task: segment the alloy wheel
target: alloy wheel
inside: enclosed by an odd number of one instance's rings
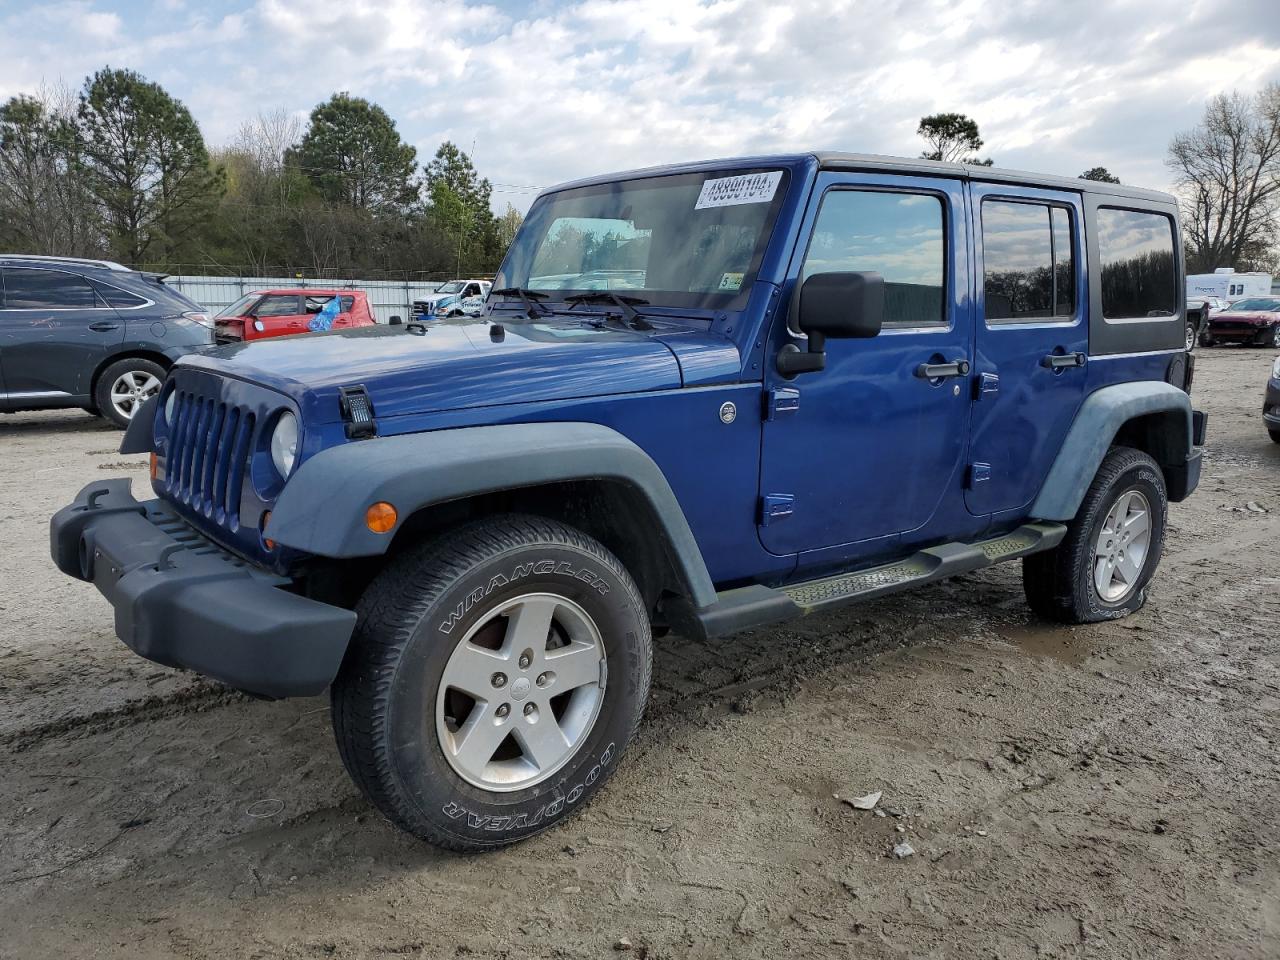
[[[110,401],[117,413],[126,420],[130,420],[145,401],[157,394],[161,387],[161,380],[146,371],[130,371],[120,375],[112,385],[110,392]]]
[[[1122,494],[1108,513],[1095,540],[1093,579],[1099,598],[1108,603],[1122,603],[1136,588],[1147,558],[1151,536],[1151,508],[1147,499],[1139,490],[1129,490]]]
[[[592,730],[605,695],[604,641],[593,619],[582,607],[563,596],[533,592],[496,605],[458,644],[445,667],[437,695],[436,731],[444,756],[456,773],[473,785],[493,792],[526,789],[552,776],[577,752]]]

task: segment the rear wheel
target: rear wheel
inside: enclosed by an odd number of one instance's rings
[[[1062,543],[1054,549],[1023,559],[1023,586],[1030,607],[1043,617],[1066,623],[1085,623],[1120,618],[1141,608],[1145,602],[1147,586],[1160,560],[1167,516],[1167,497],[1162,473],[1152,457],[1132,448],[1114,447],[1104,459]]]
[[[97,410],[101,416],[120,427],[125,428],[145,401],[158,393],[166,375],[164,368],[156,362],[138,357],[131,357],[116,362],[107,367],[98,378],[94,397]]]
[[[637,587],[621,563],[598,542],[569,526],[539,518],[506,516],[474,523],[401,556],[376,578],[358,604],[358,630],[331,693],[335,734],[345,766],[365,795],[390,820],[421,839],[454,850],[484,850],[517,841],[549,827],[582,807],[609,776],[635,731],[647,699],[651,670],[649,621]]]
[[[1272,441],[1276,443],[1280,444],[1280,430],[1269,429],[1269,435]]]
[[[1189,321],[1186,326],[1185,335],[1185,348],[1187,352],[1193,352],[1197,342],[1196,325],[1194,321]]]

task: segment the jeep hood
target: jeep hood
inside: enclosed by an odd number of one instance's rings
[[[319,334],[252,341],[185,358],[183,364],[270,387],[292,397],[312,423],[339,420],[338,388],[364,385],[380,419],[464,408],[599,396],[682,386],[680,366],[671,349],[652,335],[557,318],[549,322],[506,323],[501,329],[484,320],[420,325],[362,327]]]

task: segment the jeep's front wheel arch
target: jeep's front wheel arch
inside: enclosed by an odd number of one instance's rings
[[[638,585],[650,613],[664,594],[692,597],[694,590],[684,566],[657,511],[640,490],[625,482],[601,478],[592,480],[568,480],[500,491],[422,507],[402,523],[387,552],[396,555],[447,530],[478,519],[512,513],[538,517],[567,524],[595,538],[622,562]]]
[[[580,808],[610,775],[640,722],[651,677],[651,645],[647,616],[637,589],[623,565],[595,540],[566,525],[530,516],[504,515],[471,523],[396,557],[373,581],[358,605],[359,626],[331,694],[335,734],[345,766],[366,796],[393,822],[424,840],[455,850],[487,849],[532,836]],[[537,620],[530,634],[520,609],[549,610],[541,634]],[[476,755],[463,753],[473,732],[484,738]],[[554,732],[563,755],[544,753]]]

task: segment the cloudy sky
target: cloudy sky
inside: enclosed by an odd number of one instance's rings
[[[955,109],[979,121],[989,154],[1001,165],[1070,175],[1100,164],[1130,183],[1166,187],[1165,151],[1171,135],[1195,124],[1209,95],[1233,89],[1252,91],[1280,76],[1280,22],[1274,0],[1050,0],[855,0],[586,0],[582,2],[423,0],[0,0],[0,99],[58,81],[76,85],[102,64],[136,69],[188,104],[212,146],[228,142],[246,116],[280,107],[303,115],[337,89],[382,103],[423,158],[448,138],[473,151],[480,170],[495,183],[495,206],[527,206],[535,188],[586,174],[673,161],[752,153],[829,148],[913,156],[923,148],[914,131],[923,114]]]

